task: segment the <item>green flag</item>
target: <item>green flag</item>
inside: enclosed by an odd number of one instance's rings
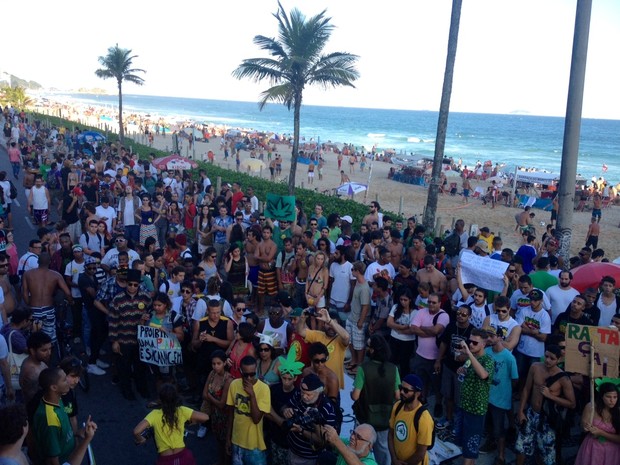
[[[290,221],[295,221],[295,196],[284,196],[268,193],[264,212],[265,216],[272,219]]]

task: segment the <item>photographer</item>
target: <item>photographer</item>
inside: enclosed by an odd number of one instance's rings
[[[316,374],[310,374],[303,378],[300,390],[295,392],[294,396],[289,401],[288,406],[282,410],[282,415],[288,420],[284,425],[290,427],[287,438],[290,447],[289,454],[289,461],[291,465],[315,465],[319,454],[326,446],[325,438],[321,427],[325,425],[334,426],[336,418],[333,404],[324,394],[324,385]]]
[[[350,438],[344,440],[339,437],[337,431],[330,426],[325,426],[324,429],[326,441],[334,447],[338,453],[336,465],[376,465],[377,463],[372,457],[371,452],[377,437],[375,430],[370,424],[361,424],[351,431]]]

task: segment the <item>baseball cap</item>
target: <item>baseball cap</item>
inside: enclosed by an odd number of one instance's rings
[[[279,291],[277,295],[277,301],[282,305],[285,307],[290,307],[292,303],[292,299],[288,293],[287,291]]]
[[[412,386],[413,389],[420,392],[423,391],[423,383],[420,377],[414,374],[408,374],[401,380],[404,382]]]
[[[346,216],[342,216],[341,219],[342,221],[346,221],[347,223],[352,224],[353,222],[352,217],[348,215],[344,215]]]
[[[482,227],[481,229],[480,227],[480,232],[488,232],[486,233],[490,232],[490,229],[488,227]]]
[[[296,307],[289,313],[289,317],[301,317],[303,313],[303,309],[300,307]]]
[[[301,384],[301,389],[305,391],[314,391],[324,387],[324,385],[320,379],[316,374],[312,373],[303,378]]]
[[[488,254],[489,252],[489,247],[487,242],[483,240],[479,240],[476,244],[476,247],[480,249],[482,251]]]
[[[74,252],[78,251],[79,252],[83,252],[83,247],[80,245],[73,245],[72,250]]]
[[[542,300],[543,298],[543,292],[537,289],[533,289],[529,294],[530,301],[531,300]]]

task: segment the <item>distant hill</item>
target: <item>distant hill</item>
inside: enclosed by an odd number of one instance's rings
[[[20,86],[26,89],[37,90],[42,88],[42,85],[34,81],[29,81],[18,77],[1,70],[0,71],[0,86],[7,85],[14,87]]]

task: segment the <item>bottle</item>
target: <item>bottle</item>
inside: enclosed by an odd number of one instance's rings
[[[468,359],[464,364],[462,368],[463,368],[462,373],[459,373],[458,376],[458,382],[463,382],[465,378],[465,374],[470,366],[471,366],[471,360]]]

